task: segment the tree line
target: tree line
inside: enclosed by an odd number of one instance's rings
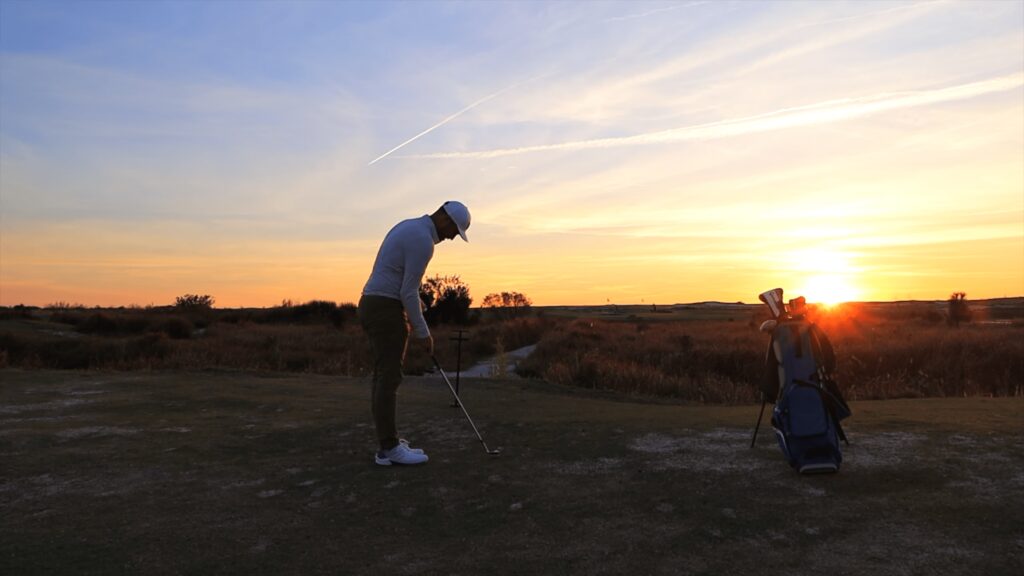
[[[468,324],[474,321],[469,311],[473,301],[469,286],[457,275],[436,275],[425,280],[421,285],[419,295],[424,307],[424,316],[428,324]],[[520,292],[509,291],[488,294],[483,298],[482,307],[492,310],[498,318],[507,319],[530,315],[532,300]]]

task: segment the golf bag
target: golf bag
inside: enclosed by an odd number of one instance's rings
[[[831,375],[835,367],[835,354],[830,342],[823,332],[804,316],[803,298],[791,301],[789,308],[781,306],[777,318],[764,328],[771,330],[771,340],[765,357],[765,372],[761,387],[765,402],[773,402],[772,425],[784,456],[791,466],[801,473],[837,472],[842,460],[840,440],[847,441],[840,422],[851,415],[849,407],[842,397]]]

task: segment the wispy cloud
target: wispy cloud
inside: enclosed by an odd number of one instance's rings
[[[615,22],[643,18],[657,14],[708,4],[711,2],[707,1],[699,1],[685,4],[677,4],[650,10],[644,12],[619,16],[607,18],[603,22]]]
[[[1017,73],[981,81],[937,89],[888,93],[864,97],[834,100],[798,107],[784,109],[758,115],[623,137],[601,138],[542,145],[460,152],[445,152],[404,156],[406,158],[427,159],[483,159],[546,151],[569,151],[670,143],[721,138],[792,128],[840,122],[883,112],[966,99],[1016,88],[1024,85],[1024,74]]]
[[[368,163],[368,165],[372,165],[389,156],[395,152],[425,135],[450,122],[465,113],[488,101],[493,99],[506,92],[521,85],[533,81],[536,77],[522,82],[518,82],[480,99],[474,102],[462,109],[450,115],[439,122],[424,130],[384,153]]]

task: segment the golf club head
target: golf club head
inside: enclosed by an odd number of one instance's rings
[[[759,299],[768,306],[772,314],[773,318],[779,318],[786,313],[786,309],[783,300],[783,290],[780,288],[776,288],[771,290],[764,292],[759,295]]]
[[[806,311],[806,301],[803,296],[799,296],[799,297],[789,300],[788,309],[792,315],[796,316],[802,314]]]
[[[495,456],[500,455],[502,451],[502,447],[498,447],[494,449],[488,449],[485,445],[485,449],[488,455]]]

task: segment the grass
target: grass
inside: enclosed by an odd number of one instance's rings
[[[269,309],[181,309],[171,308],[85,309],[64,305],[53,309],[0,308],[0,366],[30,369],[155,370],[242,370],[359,376],[368,374],[371,368],[367,338],[357,322],[354,305],[315,301],[300,305],[287,304]],[[455,367],[457,351],[449,342],[457,329],[468,328],[470,337],[460,354],[465,368],[496,353],[499,338],[509,350],[535,343],[554,321],[542,318],[519,318],[507,320],[482,322],[468,327],[442,326],[432,329],[438,357],[444,366]],[[412,345],[405,366],[407,374],[421,374],[434,366],[427,353]]]
[[[428,450],[432,462],[416,469],[374,467],[367,379],[309,374],[222,372],[91,372],[7,369],[0,372],[0,574],[157,574],[749,574],[1020,574],[1024,566],[1024,403],[1014,398],[944,398],[854,402],[843,469],[836,476],[800,477],[785,465],[766,428],[754,450],[747,447],[758,410],[753,406],[702,406],[661,399],[632,400],[622,395],[526,380],[463,380],[463,400],[490,446],[504,446],[501,457],[486,456],[459,410],[450,407],[445,386],[437,376],[409,377],[400,392],[401,433]]]
[[[652,321],[628,316],[616,320],[587,317],[561,321],[543,335],[534,354],[520,366],[520,372],[556,383],[644,396],[666,396],[713,404],[733,404],[757,402],[764,355],[770,337],[757,330],[762,318],[755,308],[746,321],[708,320],[703,316]],[[893,306],[880,309],[857,307],[818,313],[815,319],[833,342],[837,355],[836,378],[847,399],[983,396],[1022,396],[1024,388],[1024,323],[970,324],[955,329]]]
[[[171,370],[234,370],[363,376],[370,372],[368,345],[351,305],[317,301],[264,309],[139,308],[97,310],[64,305],[49,309],[0,308],[0,366],[34,369]],[[560,384],[646,397],[668,397],[709,404],[756,403],[767,336],[756,329],[766,316],[763,306],[710,304],[650,307],[606,307],[537,309],[537,316],[504,320],[488,318],[466,328],[470,334],[461,354],[463,368],[494,355],[537,343],[535,352],[517,367],[518,373]],[[953,329],[943,322],[939,303],[856,304],[816,312],[816,319],[834,343],[838,358],[837,381],[848,399],[860,399],[1024,395],[1024,299],[1006,299],[974,304],[975,322]],[[458,326],[439,326],[433,330],[438,358],[449,371],[454,368],[457,352],[451,340]],[[425,351],[412,346],[405,367],[408,374],[422,374],[433,366]]]

